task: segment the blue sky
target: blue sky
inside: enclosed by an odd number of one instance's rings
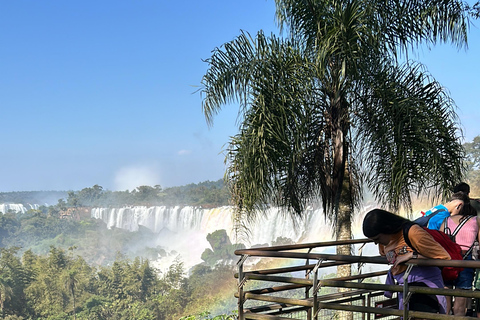
[[[131,190],[140,185],[159,185],[166,187],[220,179],[225,169],[221,150],[236,131],[237,107],[228,105],[216,118],[212,129],[207,126],[201,110],[201,95],[195,92],[208,66],[201,60],[209,57],[213,49],[231,40],[243,30],[254,34],[261,29],[268,34],[276,31],[273,0],[135,1],[118,0],[90,1],[19,1],[0,2],[0,106],[1,110],[0,191],[47,190],[77,190],[97,184],[109,190]],[[465,51],[442,45],[429,50],[423,49],[414,57],[425,64],[433,76],[449,90],[456,103],[467,141],[480,134],[480,118],[478,105],[480,100],[480,32],[476,26],[470,30],[470,48]]]

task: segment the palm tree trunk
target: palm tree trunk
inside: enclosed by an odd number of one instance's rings
[[[351,206],[341,203],[339,207],[338,217],[337,224],[337,240],[347,240],[352,238],[351,221],[352,211]],[[348,263],[348,265],[342,265],[337,267],[337,277],[346,277],[351,275],[351,267]],[[341,246],[337,246],[337,255],[351,255],[351,245],[343,245]],[[353,313],[346,311],[339,311],[337,314],[339,319],[346,320],[353,320]],[[340,288],[339,292],[349,291],[349,289],[345,288]]]
[[[76,309],[75,296],[74,289],[72,288],[73,304],[73,310],[74,320],[76,320]]]
[[[340,200],[338,208],[337,223],[336,236],[337,234],[337,240],[348,240],[352,239],[352,227],[353,205],[352,205],[350,175],[346,167],[344,174],[340,196]],[[346,277],[351,276],[351,265],[342,265],[337,267],[337,277]],[[344,245],[342,246],[337,246],[337,255],[351,255],[352,251],[351,245]],[[339,319],[346,320],[353,320],[353,312],[342,311],[338,313]],[[340,292],[348,291],[350,289],[342,288],[341,287]]]

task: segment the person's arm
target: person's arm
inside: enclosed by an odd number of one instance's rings
[[[476,217],[477,223],[477,225],[479,229],[479,232],[477,234],[477,239],[480,244],[480,217],[478,216]]]
[[[439,229],[439,231],[445,232],[446,220],[448,219],[444,219]]]
[[[480,245],[480,217],[478,216],[476,217],[478,228],[479,226],[479,232],[477,234],[477,240]],[[480,257],[480,248],[479,248],[476,254],[477,254],[477,257]],[[475,245],[474,248],[475,250]],[[474,254],[475,256],[475,253]]]
[[[413,259],[425,259],[425,257],[419,254],[417,253],[419,252],[408,252],[408,253],[400,255],[397,256],[395,261],[393,265],[393,267],[396,267],[397,265],[410,260]]]

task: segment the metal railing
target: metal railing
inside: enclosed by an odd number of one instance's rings
[[[362,246],[373,241],[367,239],[336,241],[236,250],[235,254],[240,256],[238,272],[235,276],[238,280],[238,291],[235,295],[238,301],[238,316],[240,320],[249,319],[266,319],[270,320],[299,319],[311,320],[324,319],[400,319],[418,318],[427,319],[477,319],[469,316],[456,316],[408,310],[408,302],[412,293],[473,298],[480,299],[480,291],[422,287],[407,285],[386,285],[382,279],[386,275],[389,268],[387,260],[381,256],[341,255],[314,252],[319,250],[328,251],[340,245]],[[459,267],[480,268],[480,261],[421,259],[415,259],[406,263],[408,267],[405,276],[409,274],[412,266],[434,266],[443,267],[448,266]],[[335,275],[337,265],[357,265],[356,275],[340,278]],[[403,294],[405,308],[399,308],[396,298],[384,298],[385,291]],[[273,260],[286,265],[281,267],[259,268],[258,265],[266,264]],[[367,268],[374,269],[364,273]],[[333,267],[333,272],[327,274]]]

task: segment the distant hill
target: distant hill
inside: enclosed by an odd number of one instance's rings
[[[65,199],[68,195],[68,191],[16,191],[14,192],[0,192],[0,203],[13,203],[26,205],[27,204],[52,205],[57,204],[59,199]]]
[[[69,207],[99,207],[120,206],[143,205],[149,206],[158,205],[174,206],[177,205],[185,205],[209,207],[229,205],[230,193],[221,179],[216,181],[208,181],[176,187],[162,188],[158,185],[153,187],[149,186],[140,186],[131,191],[114,191],[104,190],[102,186],[96,185],[77,191],[27,191],[5,192],[0,192],[0,203],[29,204],[34,204],[52,206],[58,205],[62,211]]]

